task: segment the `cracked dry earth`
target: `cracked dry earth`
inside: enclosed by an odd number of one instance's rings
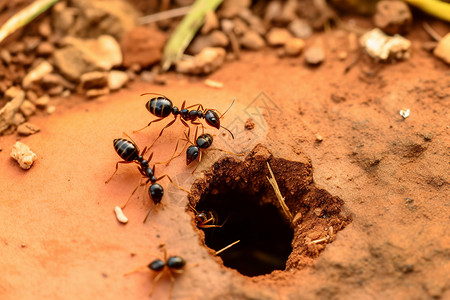
[[[1,262],[0,291],[3,299],[147,299],[151,290],[153,299],[166,299],[171,289],[170,278],[164,277],[154,285],[151,272],[144,268],[127,276],[122,275],[163,256],[158,246],[164,242],[169,255],[181,255],[187,262],[184,274],[176,275],[171,297],[177,299],[448,299],[450,294],[449,177],[448,103],[450,91],[450,73],[448,67],[416,47],[410,60],[382,66],[362,58],[347,74],[343,71],[349,62],[341,62],[331,52],[323,65],[314,69],[306,68],[298,58],[277,58],[272,50],[243,54],[240,61],[227,63],[209,78],[225,83],[223,90],[205,87],[203,79],[169,76],[165,87],[136,82],[120,92],[89,102],[75,98],[64,100],[52,117],[36,116],[32,121],[42,129],[40,133],[21,139],[37,154],[38,160],[29,171],[21,171],[8,154],[17,137],[13,135],[0,137],[0,181],[1,199],[0,222]],[[128,132],[141,148],[151,143],[166,123],[162,121],[141,132],[133,133],[154,118],[143,108],[147,98],[138,96],[144,92],[157,92],[166,95],[178,106],[184,100],[225,111],[235,96],[236,102],[221,122],[236,135],[235,141],[211,128],[206,129],[214,135],[214,147],[246,155],[241,157],[214,150],[207,151],[193,176],[193,166],[186,167],[184,157],[176,158],[166,167],[157,165],[156,174],[168,174],[178,183],[193,192],[189,196],[163,179],[161,183],[166,191],[162,202],[152,213],[147,223],[141,222],[152,205],[144,190],[138,190],[124,211],[130,221],[126,226],[118,223],[113,213],[113,207],[124,203],[141,178],[134,165],[121,165],[117,174],[106,186],[104,182],[111,174],[118,159],[111,141]],[[156,162],[170,158],[184,128],[179,122],[165,131],[152,150]],[[266,160],[271,164],[282,193],[294,215],[301,213],[293,227],[286,224],[267,179]],[[189,201],[200,209],[216,209],[222,220],[229,217],[222,228],[196,229]],[[216,257],[215,250],[240,238],[241,242]],[[411,113],[407,120],[398,115],[401,108],[409,108]]]

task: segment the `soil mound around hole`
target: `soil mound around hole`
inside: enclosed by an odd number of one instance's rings
[[[313,169],[310,161],[305,155],[300,155],[297,161],[288,160],[274,156],[265,146],[258,144],[242,162],[233,157],[227,157],[217,162],[206,172],[204,177],[194,182],[189,199],[190,204],[198,212],[204,211],[213,212],[216,217],[213,221],[224,226],[199,230],[201,238],[208,247],[217,251],[235,241],[240,240],[238,244],[220,254],[224,265],[235,269],[244,275],[253,276],[268,274],[276,270],[299,269],[311,265],[328,244],[334,240],[338,232],[351,222],[351,218],[342,212],[343,200],[316,186],[313,180]],[[269,173],[266,162],[270,164],[281,192],[290,211],[294,217],[292,222],[287,219],[268,179]],[[195,218],[192,219],[195,227]]]

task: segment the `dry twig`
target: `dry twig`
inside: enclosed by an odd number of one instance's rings
[[[273,188],[275,193],[286,216],[292,224],[293,217],[291,213],[284,200],[286,199],[281,195],[281,193],[279,187],[275,178],[272,170],[269,163],[267,161],[267,164],[269,171],[271,175],[271,178],[270,179],[267,175],[266,177]]]
[[[216,251],[216,255],[217,255],[228,249],[236,244],[240,242],[240,240],[238,240],[225,247],[220,250]]]

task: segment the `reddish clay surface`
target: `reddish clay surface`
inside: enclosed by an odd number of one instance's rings
[[[93,101],[62,100],[54,116],[35,116],[31,121],[41,127],[40,133],[22,139],[38,156],[38,160],[29,171],[24,171],[8,156],[17,136],[0,136],[0,183],[1,197],[0,224],[1,260],[0,293],[4,299],[147,299],[153,285],[149,271],[144,270],[128,276],[122,276],[162,255],[157,246],[165,242],[169,254],[182,256],[188,262],[185,273],[177,277],[172,291],[175,299],[450,299],[450,239],[447,233],[449,224],[449,174],[448,103],[450,91],[450,75],[448,67],[422,51],[413,38],[413,54],[410,60],[392,65],[379,65],[362,58],[346,75],[343,71],[350,61],[339,62],[332,48],[339,45],[337,35],[332,32],[326,36],[330,46],[325,64],[315,69],[306,68],[300,58],[279,59],[273,51],[243,54],[240,61],[228,63],[209,78],[225,83],[221,90],[205,87],[202,78],[188,78],[169,75],[166,87],[134,82],[128,89]],[[237,271],[224,268],[204,245],[192,223],[192,214],[185,211],[187,196],[163,180],[166,195],[147,223],[142,221],[151,205],[146,194],[139,189],[125,210],[130,222],[125,226],[117,222],[113,213],[114,206],[124,203],[141,178],[134,165],[121,165],[118,174],[106,186],[104,182],[111,174],[118,157],[112,148],[112,140],[127,131],[141,147],[152,142],[166,121],[136,134],[131,133],[154,118],[143,108],[147,98],[139,97],[142,92],[158,92],[166,95],[178,105],[184,100],[224,111],[235,96],[236,103],[222,122],[236,134],[236,141],[216,138],[214,146],[236,151],[248,151],[261,142],[277,157],[295,161],[306,155],[311,159],[314,180],[318,186],[344,201],[344,212],[354,220],[336,235],[319,256],[305,266],[251,278],[240,275]],[[152,150],[157,162],[169,158],[184,127],[178,123],[165,132]],[[192,172],[179,157],[167,167],[157,167],[157,173],[175,176]],[[171,281],[166,277],[155,286],[153,299],[166,299]],[[252,131],[244,129],[252,105],[263,112],[265,122],[254,115],[255,127]],[[196,176],[224,154],[215,151],[207,153]],[[261,102],[252,102],[262,91],[270,99],[265,110]],[[411,110],[410,118],[404,119],[398,113],[403,107]],[[194,178],[186,177],[183,187],[190,188]]]

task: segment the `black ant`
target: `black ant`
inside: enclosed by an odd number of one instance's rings
[[[201,162],[202,152],[201,150],[207,149],[212,145],[213,141],[213,137],[211,134],[205,133],[197,137],[198,126],[195,133],[195,144],[190,141],[188,136],[185,132],[185,139],[180,139],[177,143],[174,154],[170,160],[163,163],[169,164],[171,160],[181,155],[182,151],[178,155],[174,155],[177,150],[180,141],[183,140],[187,141],[187,143],[193,144],[189,146],[186,151],[186,165],[190,164],[197,159]],[[226,153],[241,156],[245,154],[239,154],[227,151],[222,149],[216,148],[212,148],[209,150],[216,150],[221,151]],[[192,171],[192,175],[197,168],[197,167]]]
[[[193,206],[189,204],[190,208],[194,211],[195,215],[195,220],[198,228],[221,228],[225,224],[228,219],[228,218],[220,225],[218,225],[218,214],[213,211],[202,211],[198,212]]]
[[[163,250],[164,256],[163,260],[159,259],[155,259],[147,265],[147,268],[154,272],[158,273],[153,279],[154,284],[150,293],[152,296],[154,287],[164,274],[168,274],[171,281],[171,286],[169,294],[169,300],[171,297],[172,291],[175,281],[174,274],[180,274],[184,272],[184,268],[186,264],[186,262],[182,257],[178,256],[173,256],[167,257],[167,252],[164,244],[159,245]],[[133,271],[123,275],[126,276],[138,271],[143,268],[141,267]]]
[[[174,119],[165,126],[155,140],[152,145],[159,139],[165,129],[173,124],[177,119],[178,115],[180,115],[180,120],[188,129],[188,137],[191,129],[187,123],[189,120],[194,125],[200,125],[204,131],[204,125],[196,120],[204,118],[207,124],[218,129],[223,128],[229,132],[234,140],[234,136],[230,130],[220,125],[220,120],[232,106],[235,100],[235,98],[229,108],[219,118],[218,111],[211,109],[204,109],[201,103],[185,107],[186,100],[182,104],[181,109],[173,105],[172,101],[163,95],[155,93],[144,93],[140,95],[157,95],[158,97],[151,98],[146,104],[145,106],[148,111],[159,118],[150,122],[144,127],[134,132],[140,131],[150,126],[152,123],[160,121],[172,114],[174,115]],[[195,107],[197,105],[197,109],[188,110],[190,108]]]
[[[139,165],[138,170],[144,178],[148,178],[144,184],[141,183],[135,188],[125,204],[121,207],[123,210],[140,185],[147,185],[150,181],[151,183],[148,191],[151,198],[155,205],[149,211],[144,220],[144,224],[154,207],[160,203],[164,194],[164,190],[162,186],[156,182],[166,177],[170,180],[169,181],[180,189],[189,193],[190,192],[177,185],[173,181],[170,176],[166,174],[158,178],[155,175],[155,163],[151,169],[149,163],[153,157],[153,153],[150,154],[148,159],[146,161],[143,156],[147,150],[146,146],[141,153],[138,147],[134,141],[127,140],[127,139],[120,138],[113,141],[114,148],[117,153],[123,160],[116,163],[116,167],[114,172],[111,176],[105,183],[109,182],[117,171],[119,163],[135,163]]]

